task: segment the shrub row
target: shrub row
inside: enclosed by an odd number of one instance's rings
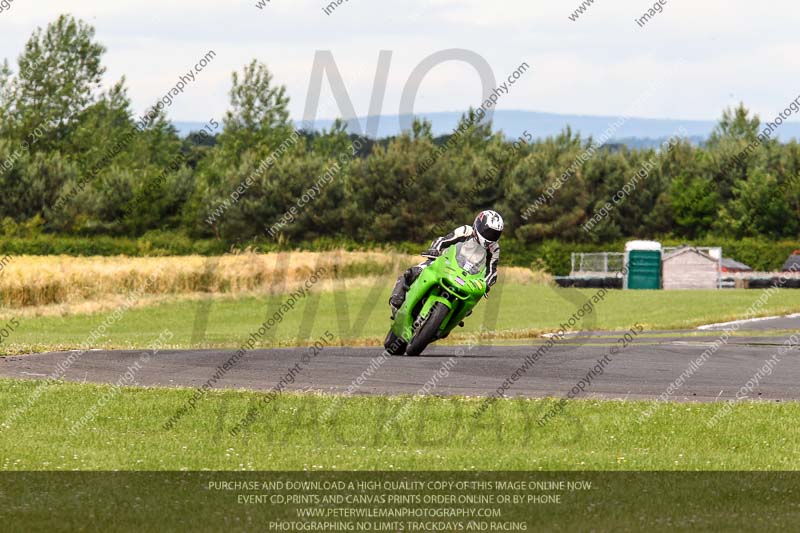
[[[193,240],[182,234],[166,232],[151,232],[139,238],[58,236],[46,234],[27,237],[0,237],[0,253],[11,255],[131,256],[138,257],[150,257],[196,255],[212,256],[249,249],[263,253],[292,250],[315,251],[345,250],[350,251],[393,251],[415,255],[423,251],[428,243],[361,243],[350,240],[327,238],[290,245],[267,242],[227,243],[220,240]],[[572,243],[550,240],[537,244],[526,244],[514,239],[503,239],[502,244],[502,264],[508,266],[523,266],[557,275],[568,275],[571,267],[571,252],[623,252],[625,241],[603,244]],[[661,241],[664,246],[676,246],[684,244],[722,247],[723,255],[744,263],[759,271],[778,271],[789,255],[800,248],[800,241],[786,241],[772,242],[759,239],[741,239],[707,238],[691,242],[666,238]]]

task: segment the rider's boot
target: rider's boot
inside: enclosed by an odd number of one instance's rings
[[[404,273],[399,276],[393,289],[389,301],[392,311],[391,319],[394,320],[397,312],[404,302],[406,297],[406,293],[425,267],[432,261],[429,260],[421,264],[407,269]]]

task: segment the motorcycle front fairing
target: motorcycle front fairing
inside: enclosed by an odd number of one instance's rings
[[[457,259],[457,254],[460,250],[460,246],[451,246],[423,270],[409,289],[404,303],[396,314],[392,329],[395,335],[409,343],[413,336],[415,320],[426,318],[434,304],[441,303],[450,310],[440,327],[438,338],[444,338],[468,315],[486,291],[485,276],[485,264],[479,269],[470,269],[471,264],[463,259]],[[468,267],[466,271],[461,265]]]

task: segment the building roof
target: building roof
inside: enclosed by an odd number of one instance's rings
[[[721,268],[729,270],[748,271],[752,271],[752,268],[745,264],[734,260],[730,258],[721,258]]]
[[[710,261],[716,262],[716,259],[701,251],[694,247],[689,246],[685,246],[672,251],[664,255],[662,260],[665,261],[686,253],[692,252],[693,253],[709,260]]]
[[[784,264],[781,271],[800,271],[800,254],[794,254],[789,256],[789,257]]]

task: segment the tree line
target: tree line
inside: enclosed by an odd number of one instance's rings
[[[221,120],[209,118],[205,128],[182,139],[162,109],[153,115],[146,128],[138,127],[124,78],[104,89],[103,45],[96,41],[93,27],[66,14],[32,34],[13,69],[7,59],[0,68],[0,218],[4,232],[26,228],[57,235],[136,237],[155,230],[177,232],[194,239],[214,238],[233,244],[272,240],[287,244],[334,238],[360,242],[425,242],[454,226],[469,222],[480,209],[495,208],[506,218],[507,234],[523,246],[553,240],[590,244],[618,242],[624,238],[721,239],[761,238],[771,240],[798,239],[800,214],[799,143],[759,137],[761,121],[743,106],[725,110],[713,133],[700,147],[683,138],[674,139],[668,149],[633,149],[609,142],[601,146],[567,128],[559,136],[537,139],[535,123],[518,139],[510,139],[468,110],[451,135],[433,136],[430,123],[417,119],[410,132],[378,141],[348,133],[342,120],[323,132],[295,126],[288,113],[289,96],[263,63],[254,60],[232,76],[229,109]],[[634,190],[587,231],[585,225],[645,168]]]

